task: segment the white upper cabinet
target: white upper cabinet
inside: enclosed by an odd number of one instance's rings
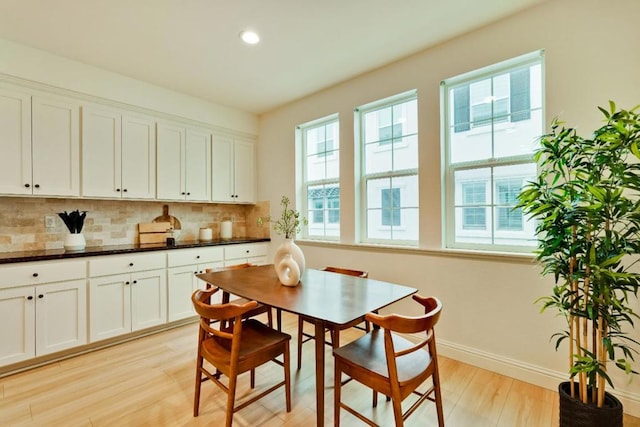
[[[72,99],[60,97],[38,95],[32,97],[32,181],[33,195],[70,196],[80,196],[80,154],[79,131],[79,103]]]
[[[143,199],[155,199],[155,181],[156,175],[155,152],[155,122],[151,117],[138,116],[96,106],[84,106],[82,117],[82,196],[97,197]]]
[[[25,90],[2,85],[0,89],[0,140],[2,144],[2,155],[0,159],[0,193],[20,195],[79,196],[80,149],[79,144],[79,104],[71,99],[49,95],[34,95]]]
[[[213,140],[212,165],[212,201],[217,202],[256,203],[256,172],[255,147],[252,142],[216,135]]]
[[[124,115],[122,119],[122,175],[123,197],[142,199],[152,199],[156,197],[156,148],[155,119],[147,117]]]
[[[157,123],[157,199],[199,201],[210,201],[211,185],[211,134],[208,130],[192,128],[168,123]]]
[[[2,156],[0,156],[0,193],[7,194],[32,194],[31,183],[31,98],[30,94],[16,89],[0,87],[0,139],[2,146]]]
[[[150,111],[146,115],[143,109],[104,103],[92,97],[69,93],[69,97],[60,95],[61,90],[0,80],[0,196],[5,195],[102,198],[114,199],[159,200],[229,203],[255,203],[257,198],[255,143],[249,139],[234,136],[232,132],[212,138],[212,129],[192,125],[178,118],[174,121]]]

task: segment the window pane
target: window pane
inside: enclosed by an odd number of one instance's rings
[[[332,184],[330,185],[323,185],[309,186],[307,190],[308,210],[308,236],[339,236],[339,231],[340,211],[339,186]]]
[[[542,89],[541,64],[534,64],[478,81],[455,87],[449,91],[449,154],[451,164],[473,161],[531,154],[536,147],[537,139],[542,134]],[[471,109],[471,126],[462,126],[460,117],[467,107]],[[461,95],[469,87],[470,98]]]
[[[310,128],[304,129],[304,133],[306,152],[305,171],[307,180],[312,181],[335,178],[339,177],[339,147],[338,122],[333,122]]]
[[[535,179],[536,167],[535,163],[495,167],[491,167],[456,171],[454,176],[456,192],[455,199],[456,203],[455,210],[455,241],[465,243],[512,245],[528,245],[534,243],[534,223],[527,220],[519,209],[514,210],[522,185],[528,181]],[[491,186],[495,189],[490,193]]]
[[[371,239],[390,239],[408,241],[416,241],[418,234],[418,180],[417,175],[367,180],[367,236]]]
[[[364,124],[365,156],[365,174],[397,171],[417,168],[417,153],[418,149],[417,130],[417,101],[413,99],[389,107],[385,107],[365,114]]]

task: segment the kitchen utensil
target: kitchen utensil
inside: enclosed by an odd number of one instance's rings
[[[153,218],[153,222],[169,222],[171,227],[175,230],[181,230],[181,224],[179,220],[175,217],[171,215],[169,215],[169,206],[165,204],[164,206],[163,204],[163,215],[159,216],[154,219]]]

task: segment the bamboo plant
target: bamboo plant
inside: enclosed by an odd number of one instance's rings
[[[632,367],[638,344],[624,328],[631,327],[638,316],[631,308],[637,296],[640,280],[638,257],[640,253],[640,128],[639,106],[629,110],[618,110],[612,101],[608,110],[598,107],[605,117],[605,124],[596,130],[590,138],[581,137],[574,128],[565,127],[563,122],[554,119],[550,133],[540,138],[540,147],[534,156],[539,168],[538,181],[527,183],[520,194],[518,207],[537,221],[538,248],[536,252],[537,260],[543,265],[542,274],[553,274],[555,281],[552,294],[541,298],[542,310],[555,309],[567,319],[567,329],[554,335],[557,350],[562,342],[568,342],[568,355],[571,395],[586,404],[604,405],[606,384],[614,387],[608,372],[608,361],[629,374],[638,374]]]

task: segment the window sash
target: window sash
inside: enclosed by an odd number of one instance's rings
[[[417,91],[410,91],[402,94],[359,107],[356,110],[360,148],[360,202],[358,206],[360,213],[360,242],[417,245],[418,240],[417,169]],[[403,189],[395,186],[394,181],[408,187]],[[405,192],[416,194],[408,199],[404,196]],[[371,191],[377,191],[377,196],[370,200]]]
[[[520,210],[514,209],[521,186],[526,181],[535,177],[536,166],[533,160],[534,141],[545,132],[542,111],[544,104],[543,52],[539,51],[506,62],[444,81],[442,85],[443,107],[442,111],[443,129],[446,129],[444,145],[445,191],[445,214],[444,243],[446,247],[530,252],[535,245],[535,224],[529,223]],[[482,199],[478,189],[463,189],[458,177],[460,173],[468,171],[470,175],[487,169],[486,203]],[[514,141],[524,147],[521,151],[505,150],[505,142]],[[482,156],[476,156],[472,142],[476,140],[483,141]],[[504,175],[509,168],[514,168],[516,178],[510,180]],[[472,93],[471,85],[485,80],[484,87],[478,86],[479,92]],[[523,133],[504,139],[504,129]],[[527,152],[526,145],[522,145],[522,138],[531,138],[531,151]],[[453,140],[457,143],[455,162],[451,160]],[[478,100],[487,95],[488,103],[480,104]],[[504,144],[496,149],[496,143]]]
[[[298,126],[301,145],[302,170],[300,174],[302,184],[301,199],[305,201],[302,205],[302,215],[308,219],[308,224],[303,229],[303,236],[326,240],[338,240],[340,235],[339,170],[339,120],[337,115],[333,115]],[[336,192],[335,196],[326,195],[328,191]]]

